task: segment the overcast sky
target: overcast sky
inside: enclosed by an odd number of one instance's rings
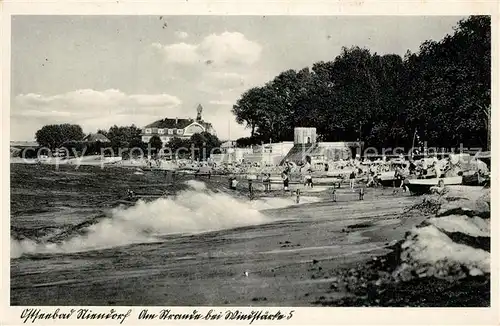
[[[37,129],[48,123],[79,123],[86,133],[109,128],[112,124],[142,126],[159,118],[170,117],[196,117],[196,104],[201,103],[204,108],[204,119],[212,122],[221,139],[249,136],[249,131],[236,124],[230,110],[243,91],[251,87],[263,84],[283,70],[310,67],[314,62],[333,60],[340,52],[341,47],[358,45],[380,54],[395,53],[403,56],[408,49],[416,53],[420,44],[427,39],[438,40],[453,31],[453,27],[462,17],[388,17],[252,16],[13,16],[12,21],[11,127],[11,140],[32,140]]]

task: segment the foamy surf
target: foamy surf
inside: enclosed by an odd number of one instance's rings
[[[171,198],[160,198],[150,202],[138,201],[134,206],[126,208],[121,207],[114,209],[110,212],[110,218],[105,218],[94,224],[87,227],[84,235],[79,234],[57,243],[40,243],[30,240],[16,240],[11,238],[11,258],[17,258],[25,254],[70,253],[102,249],[138,243],[160,241],[159,236],[168,234],[197,233],[207,232],[244,226],[264,224],[274,221],[259,211],[266,209],[280,208],[296,204],[293,197],[287,198],[265,198],[251,201],[236,199],[225,193],[209,191],[203,182],[191,180],[186,182],[188,189]],[[311,197],[302,197],[301,203],[315,202],[319,199]]]

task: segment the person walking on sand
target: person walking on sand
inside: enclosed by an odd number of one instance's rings
[[[354,189],[356,174],[355,170],[353,170],[350,175],[349,177],[350,181],[350,188],[354,193]]]

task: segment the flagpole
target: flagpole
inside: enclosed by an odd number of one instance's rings
[[[417,133],[417,129],[416,127],[414,133],[413,138],[411,152],[411,157],[413,160],[414,150],[415,138]]]

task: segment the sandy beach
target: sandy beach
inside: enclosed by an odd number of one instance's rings
[[[363,201],[345,185],[337,191],[338,201],[332,202],[329,190],[304,193],[301,204],[294,204],[295,198],[278,190],[267,194],[257,191],[257,198],[250,203],[243,188],[235,192],[229,192],[226,178],[216,177],[191,182],[187,176],[172,183],[163,172],[151,171],[141,175],[134,175],[132,170],[112,168],[101,170],[91,167],[55,171],[49,167],[11,165],[12,197],[11,236],[16,244],[11,250],[11,305],[249,305],[282,306],[341,305],[346,302],[356,305],[366,305],[366,293],[359,295],[352,289],[334,286],[342,278],[353,276],[364,282],[363,270],[378,271],[371,265],[376,257],[388,257],[407,232],[431,216],[430,212],[409,209],[422,202],[422,198],[384,188],[368,189]],[[129,208],[115,207],[112,203],[122,198],[127,186],[146,197],[149,193],[152,198]],[[166,189],[178,195],[175,199],[154,199]],[[174,215],[182,210],[191,212],[181,216]],[[58,200],[47,201],[48,195]]]

